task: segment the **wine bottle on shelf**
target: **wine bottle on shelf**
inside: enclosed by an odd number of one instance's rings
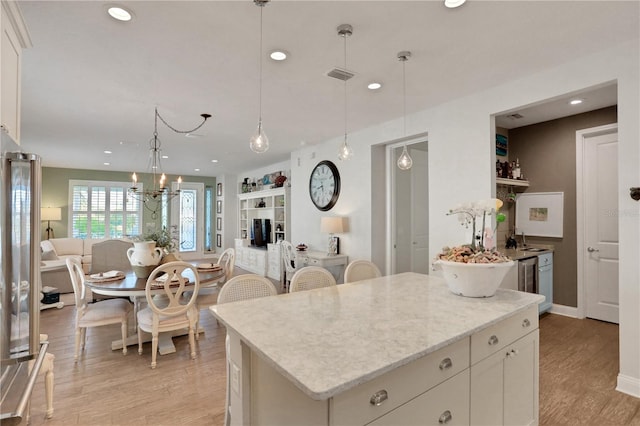
[[[520,179],[521,177],[521,172],[520,167],[519,160],[517,157],[515,164],[515,166],[513,172],[513,178],[516,179]]]

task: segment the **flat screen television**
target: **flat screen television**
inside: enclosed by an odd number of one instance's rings
[[[252,234],[252,246],[259,247],[266,247],[268,243],[271,243],[271,224],[270,219],[253,219]]]

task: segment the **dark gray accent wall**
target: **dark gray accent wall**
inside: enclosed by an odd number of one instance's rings
[[[617,106],[610,107],[546,122],[509,130],[509,157],[512,161],[518,158],[523,172],[530,184],[526,192],[564,192],[563,238],[527,237],[527,243],[550,244],[555,245],[554,258],[554,303],[577,308],[577,257],[576,212],[576,131],[617,122]],[[510,229],[513,229],[514,223],[510,223]],[[516,216],[509,215],[511,221]]]

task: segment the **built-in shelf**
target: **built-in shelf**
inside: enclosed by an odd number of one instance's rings
[[[504,178],[496,178],[496,184],[499,185],[512,186],[525,187],[529,187],[529,182],[525,180],[520,180]]]

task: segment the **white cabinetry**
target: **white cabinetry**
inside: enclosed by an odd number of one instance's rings
[[[539,334],[538,325],[538,309],[533,307],[509,320],[504,321],[488,328],[472,336],[471,350],[472,364],[470,371],[470,423],[474,425],[530,425],[538,423]]]
[[[249,247],[244,244],[245,240],[239,239],[235,239],[235,246],[236,255],[235,260],[235,265],[250,272],[264,276],[266,275],[267,255],[267,250],[260,248]]]
[[[20,143],[20,116],[21,94],[21,57],[23,48],[31,47],[31,42],[20,11],[16,2],[3,0],[0,9],[1,48],[0,63],[1,97],[0,112],[2,131],[6,132],[15,142]]]
[[[238,221],[239,225],[238,238],[251,240],[251,234],[254,219],[270,219],[271,229],[270,237],[268,242],[274,242],[290,239],[289,200],[289,187],[276,188],[255,192],[238,194],[239,206]]]
[[[551,309],[553,302],[553,253],[546,253],[538,256],[538,293],[545,296],[545,301],[539,305],[539,312],[541,313]]]
[[[272,244],[268,244],[267,255],[267,260],[268,264],[267,269],[267,276],[272,279],[280,281],[281,279],[281,248],[280,244]]]
[[[251,353],[250,377],[250,424],[361,425],[422,425],[426,424],[469,425],[531,425],[538,423],[538,347],[539,337],[537,304],[527,309],[418,359],[325,400],[315,400],[310,398],[255,353]],[[232,344],[239,344],[238,335],[230,333]],[[231,362],[242,365],[237,358]],[[286,410],[282,405],[282,401],[287,401]],[[232,415],[232,424],[236,424]]]

